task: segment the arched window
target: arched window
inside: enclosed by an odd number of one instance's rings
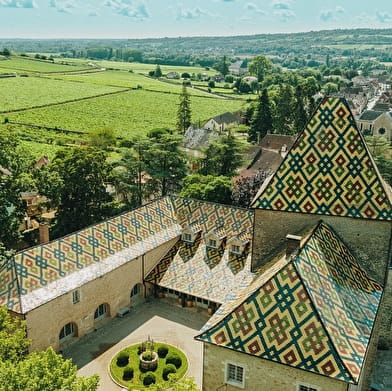
[[[106,304],[100,304],[95,311],[94,316],[94,321],[96,321],[100,320],[104,318],[108,315],[108,305]]]
[[[75,336],[76,336],[76,325],[72,322],[70,322],[63,327],[60,332],[59,337],[60,342],[63,342]]]
[[[138,284],[134,285],[131,291],[130,297],[132,298],[133,297],[140,295],[142,290],[142,286],[141,284]]]

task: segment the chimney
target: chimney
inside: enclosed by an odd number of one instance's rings
[[[46,223],[40,223],[39,226],[39,243],[42,244],[49,242],[49,228],[48,223],[44,222]]]
[[[286,257],[287,259],[291,257],[300,247],[302,237],[300,236],[289,234],[287,234],[286,237]]]

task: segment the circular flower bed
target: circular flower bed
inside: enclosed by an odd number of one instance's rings
[[[131,385],[140,389],[148,388],[152,384],[164,383],[168,381],[169,375],[173,375],[177,378],[182,378],[187,370],[188,364],[185,354],[174,346],[162,343],[154,343],[152,350],[146,350],[143,344],[132,345],[122,350],[113,357],[110,364],[110,373],[113,380],[120,385],[128,388]]]

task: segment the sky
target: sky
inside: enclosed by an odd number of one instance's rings
[[[223,36],[268,33],[293,32],[342,28],[392,28],[392,0],[386,0],[262,0],[87,0],[0,0],[0,38],[131,38],[205,36]]]

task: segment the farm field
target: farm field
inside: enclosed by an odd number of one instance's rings
[[[119,88],[101,85],[94,85],[86,83],[80,83],[36,77],[14,77],[0,79],[0,113],[15,110],[68,101],[70,100],[96,96],[101,94],[114,92],[124,90]]]
[[[99,72],[80,74],[50,76],[51,78],[68,81],[75,81],[88,84],[89,83],[93,85],[101,85],[122,87],[129,88],[140,88],[147,90],[176,93],[181,93],[182,87],[182,83],[175,84],[164,82],[135,73],[120,71],[106,71],[104,72]],[[188,89],[189,94],[204,96],[207,94],[200,91],[189,88]]]
[[[7,114],[9,121],[13,121],[70,130],[82,131],[88,133],[93,130],[104,127],[109,127],[113,129],[117,137],[130,138],[145,135],[150,129],[166,127],[174,129],[176,121],[177,107],[179,99],[179,95],[159,92],[153,92],[141,90],[135,90],[119,94],[101,97],[77,102]],[[242,108],[244,102],[217,98],[193,96],[191,100],[192,122],[204,121],[211,117],[227,111],[233,112]]]
[[[39,61],[31,59],[24,57],[15,57],[11,56],[9,59],[1,60],[0,63],[0,72],[4,68],[11,69],[12,71],[19,72],[45,73],[60,72],[65,72],[76,71],[80,70],[91,69],[92,68],[84,65],[80,66],[75,65],[66,65],[55,63],[43,61]]]

